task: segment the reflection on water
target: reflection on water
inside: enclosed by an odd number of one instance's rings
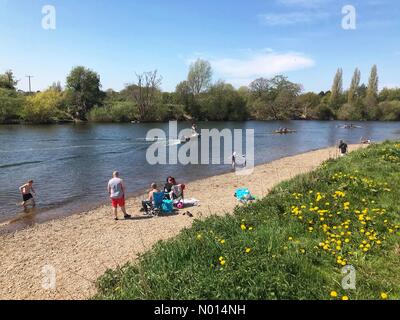
[[[163,184],[165,178],[170,175],[176,176],[181,181],[188,181],[225,172],[231,168],[226,165],[162,165],[150,166],[146,160],[146,150],[155,141],[147,141],[146,136],[149,129],[160,128],[167,132],[167,140],[157,142],[167,146],[179,144],[177,137],[168,137],[168,124],[85,124],[81,125],[22,126],[0,126],[0,221],[8,220],[17,218],[17,222],[26,225],[92,208],[98,204],[107,201],[106,185],[112,171],[118,169],[125,180],[130,194],[141,192],[152,182]],[[398,123],[371,122],[367,123],[355,123],[360,129],[341,129],[343,122],[296,121],[278,122],[207,122],[198,124],[199,129],[255,129],[255,163],[259,164],[287,156],[334,145],[341,139],[357,144],[362,137],[377,141],[400,138],[400,129]],[[35,180],[38,208],[26,214],[15,204],[21,201],[17,188],[29,179]],[[286,127],[297,131],[297,133],[285,135],[277,135],[272,133],[280,127]],[[191,123],[179,123],[179,130],[191,128]],[[222,152],[221,161],[224,161]]]

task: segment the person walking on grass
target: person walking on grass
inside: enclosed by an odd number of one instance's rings
[[[112,204],[112,206],[114,210],[115,219],[117,222],[118,218],[118,206],[120,207],[125,219],[129,219],[132,217],[131,216],[127,214],[125,207],[125,188],[123,180],[119,177],[119,173],[120,172],[117,171],[113,172],[113,178],[109,181],[108,186],[108,191]]]
[[[33,193],[36,195],[35,189],[34,191],[33,187],[33,181],[32,179],[18,189],[20,190],[23,200],[23,201],[21,204],[25,209],[27,205],[27,202],[31,200],[33,208],[34,207],[36,206],[35,201],[32,194]]]
[[[348,145],[342,140],[340,140],[339,147],[338,147],[340,151],[340,155],[343,157],[344,156],[348,153]]]

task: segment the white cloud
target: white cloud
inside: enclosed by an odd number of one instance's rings
[[[320,6],[328,3],[332,1],[330,0],[277,0],[278,3],[288,6],[294,6],[313,7],[318,7]]]
[[[286,26],[300,24],[307,24],[317,22],[321,20],[329,18],[329,14],[325,12],[292,12],[290,13],[275,13],[258,15],[262,24],[273,26]]]
[[[309,68],[315,66],[315,61],[301,53],[282,53],[261,51],[261,52],[248,56],[242,59],[234,58],[227,58],[211,60],[212,67],[218,75],[226,79],[233,84],[240,85],[247,84],[258,77],[267,77],[291,71],[294,71]]]

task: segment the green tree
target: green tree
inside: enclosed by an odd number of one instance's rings
[[[157,111],[155,107],[158,104],[161,97],[160,87],[162,82],[162,77],[158,75],[157,69],[156,71],[147,72],[137,75],[137,82],[131,88],[131,92],[138,109],[139,119],[141,121],[149,121],[153,120],[155,115]]]
[[[185,106],[185,112],[195,119],[200,119],[201,117],[200,105],[192,92],[190,87],[188,81],[181,81],[176,87],[175,94],[177,103]]]
[[[366,105],[371,108],[376,106],[378,102],[378,88],[379,82],[377,66],[375,64],[372,68],[368,84],[366,99]]]
[[[299,106],[302,111],[302,113],[301,118],[305,119],[314,118],[315,116],[315,112],[316,108],[320,105],[322,98],[320,95],[311,92],[300,95],[298,98],[298,102]]]
[[[15,78],[13,73],[12,70],[7,70],[4,74],[0,74],[0,88],[2,88],[12,90],[16,90],[16,85],[17,87],[18,82]]]
[[[400,121],[400,101],[387,101],[380,103],[378,107],[380,117],[379,120],[388,121]]]
[[[396,100],[400,101],[400,88],[385,88],[379,93],[379,98],[377,99],[381,102],[388,101],[392,101]]]
[[[349,104],[353,104],[356,100],[358,97],[358,92],[360,84],[361,77],[361,73],[359,69],[357,68],[356,67],[351,83],[348,93],[348,102]]]
[[[334,79],[331,91],[331,97],[330,104],[333,109],[336,110],[340,107],[342,102],[343,88],[343,69],[339,68],[336,73]]]
[[[283,120],[300,118],[302,113],[299,107],[297,99],[301,91],[301,86],[292,82],[288,81],[286,77],[279,75],[271,79],[259,78],[252,82],[249,88],[250,92],[249,103],[249,108],[252,114],[256,119],[263,120]]]
[[[23,119],[29,122],[36,123],[48,123],[56,121],[61,118],[65,118],[65,114],[61,111],[63,102],[63,95],[59,92],[52,89],[47,90],[27,97],[25,105],[22,111],[22,115]]]
[[[67,111],[77,120],[86,120],[86,114],[96,105],[100,105],[103,97],[103,95],[100,90],[101,87],[100,76],[95,72],[82,66],[78,66],[73,69],[67,77],[66,90],[66,95],[68,102],[68,107]]]
[[[222,81],[220,81],[210,87],[208,91],[201,97],[200,102],[201,110],[207,120],[223,121],[230,120],[236,121],[240,120],[244,120],[248,117],[246,106],[246,100],[242,98],[233,86]]]
[[[211,84],[212,72],[211,64],[207,61],[199,59],[190,65],[190,67],[187,80],[187,84],[191,91],[195,96],[200,94],[202,92],[206,91]]]
[[[0,123],[5,123],[14,121],[20,119],[20,113],[24,104],[25,98],[21,95],[16,92],[17,91],[1,88],[0,89]]]

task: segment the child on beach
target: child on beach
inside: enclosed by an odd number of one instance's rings
[[[22,195],[23,201],[20,205],[26,208],[27,202],[31,200],[32,202],[32,206],[35,207],[35,201],[32,194],[33,193],[36,195],[35,189],[34,191],[33,187],[33,180],[31,180],[19,188],[20,191]]]

